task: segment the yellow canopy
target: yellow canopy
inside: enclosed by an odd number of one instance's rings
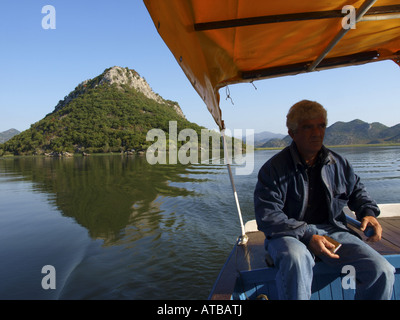
[[[366,0],[362,1],[344,0],[204,0],[143,0],[159,33],[175,57],[191,83],[204,101],[220,129],[224,128],[219,102],[219,89],[228,84],[281,76],[390,59],[400,65],[400,0]],[[357,20],[355,28],[349,28],[348,22],[352,21],[355,16]]]

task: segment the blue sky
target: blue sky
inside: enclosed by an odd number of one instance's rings
[[[13,128],[23,131],[52,111],[58,102],[84,80],[92,78],[102,73],[105,69],[116,65],[135,69],[162,98],[177,101],[188,119],[211,129],[217,128],[203,102],[189,83],[168,49],[159,36],[141,0],[87,0],[83,1],[65,0],[3,0],[0,15],[0,132]],[[285,119],[287,111],[292,104],[304,98],[319,101],[327,108],[329,124],[339,121],[349,121],[357,118],[369,122],[378,121],[388,126],[400,123],[399,88],[400,68],[392,62],[381,62],[364,66],[352,67],[309,74],[254,82],[256,89],[250,84],[233,85],[228,88],[234,104],[226,98],[225,90],[221,90],[221,105],[226,126],[230,129],[253,129],[257,132],[266,131],[286,134]],[[44,5],[52,5],[56,11],[56,29],[42,29],[42,20],[46,15],[41,12]]]

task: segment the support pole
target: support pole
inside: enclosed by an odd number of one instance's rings
[[[241,231],[241,235],[238,240],[237,244],[240,245],[244,245],[247,243],[248,239],[247,235],[245,234],[245,230],[243,222],[242,215],[238,198],[235,186],[232,172],[231,167],[230,159],[227,146],[225,134],[225,129],[222,129],[221,132],[223,142],[224,152],[225,163],[226,163],[230,180],[237,209],[240,223]]]
[[[370,15],[366,16],[368,15],[363,16],[360,22],[369,21],[377,21],[395,19],[400,19],[400,14],[398,13],[394,13],[392,14],[384,14]]]
[[[342,28],[338,34],[336,34],[335,38],[334,38],[317,58],[309,67],[307,71],[310,72],[314,71],[316,68],[320,63],[327,55],[333,48],[345,35],[350,29],[344,29]],[[357,11],[356,18],[356,23],[360,21],[368,10],[370,9],[377,0],[366,0],[362,5]]]

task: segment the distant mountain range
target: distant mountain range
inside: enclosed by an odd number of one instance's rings
[[[177,131],[190,128],[196,131],[199,137],[204,128],[187,120],[177,102],[166,100],[153,91],[147,82],[134,70],[115,66],[107,69],[97,77],[82,82],[56,105],[53,111],[23,132],[13,129],[0,133],[0,155],[16,155],[80,153],[95,153],[145,151],[154,141],[146,141],[146,134],[151,129],[157,128],[168,134],[170,121],[177,121]],[[354,120],[349,122],[337,122],[326,129],[325,145],[338,145],[400,143],[400,124],[390,127],[377,122],[370,124],[360,120]],[[289,136],[267,132],[263,132],[254,135],[254,147],[284,147],[290,144],[291,140]],[[177,148],[183,145],[186,141],[177,141]]]
[[[284,134],[280,134],[274,133],[267,131],[266,131],[259,133],[255,133],[254,135],[249,137],[250,142],[251,141],[253,140],[254,142],[254,146],[257,147],[264,145],[264,144],[273,139],[279,140],[284,138],[285,136]]]
[[[341,145],[370,144],[381,144],[400,143],[400,124],[390,127],[388,127],[378,122],[368,123],[358,119],[348,122],[343,122],[339,121],[326,128],[324,143],[326,146]],[[292,139],[288,135],[282,138],[273,138],[266,141],[260,138],[255,139],[255,147],[261,148],[274,147],[285,147],[291,143]]]
[[[9,140],[14,136],[20,133],[21,132],[17,130],[12,128],[12,129],[7,130],[3,132],[0,132],[0,144],[5,142]]]

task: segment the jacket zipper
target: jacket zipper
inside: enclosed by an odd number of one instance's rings
[[[304,168],[302,168],[302,170],[301,174],[303,178],[304,197],[303,201],[302,208],[299,219],[301,221],[303,221],[307,207],[308,201],[309,192],[308,187],[309,187],[308,176],[306,172],[304,172]]]

